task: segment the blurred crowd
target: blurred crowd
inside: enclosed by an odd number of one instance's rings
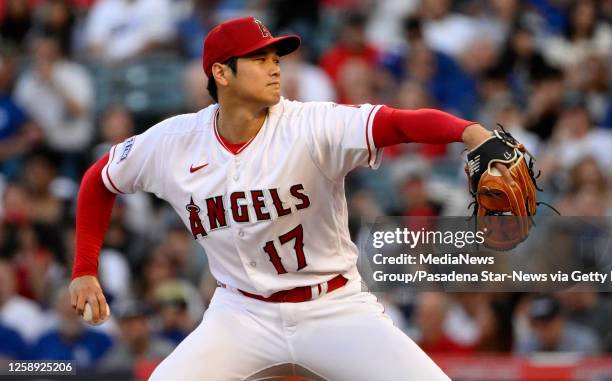
[[[284,97],[305,101],[333,101],[352,104],[377,103],[405,109],[438,108],[493,128],[499,122],[535,155],[543,200],[555,206],[563,215],[612,217],[612,0],[319,0],[0,0],[0,359],[74,359],[79,367],[144,375],[197,325],[216,286],[207,269],[206,257],[168,205],[147,194],[119,195],[100,258],[100,279],[113,311],[111,322],[97,327],[85,326],[69,306],[67,292],[74,251],[75,202],[80,180],[87,167],[110,148],[172,114],[197,111],[211,103],[200,61],[204,35],[220,21],[250,14],[262,20],[275,34],[296,33],[302,36],[302,48],[281,60]],[[462,294],[422,293],[406,300],[383,296],[391,317],[430,354],[573,352],[594,355],[612,352],[612,297],[578,285],[574,289],[549,295],[468,293]],[[461,145],[408,145],[387,148],[379,171],[357,170],[347,179],[352,234],[358,235],[361,218],[385,215],[449,216],[469,214]]]

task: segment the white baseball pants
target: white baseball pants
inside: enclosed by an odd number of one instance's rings
[[[362,291],[359,281],[352,281],[343,287],[314,300],[300,303],[271,303],[254,299],[221,287],[217,289],[200,325],[156,368],[149,381],[228,381],[281,380],[272,376],[302,376],[312,380],[343,381],[446,381],[450,380],[434,362],[408,337],[391,323],[373,294]]]

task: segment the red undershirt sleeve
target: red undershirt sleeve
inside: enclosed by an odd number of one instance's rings
[[[459,118],[445,112],[433,109],[405,110],[395,109],[384,105],[377,113],[373,122],[373,140],[377,148],[385,147],[402,143],[407,143],[411,142],[418,143],[443,144],[455,142],[462,142],[462,134],[466,127],[477,123]]]
[[[83,177],[77,199],[76,222],[76,234],[75,257],[72,275],[72,279],[85,275],[91,275],[96,276],[98,272],[98,258],[105,234],[108,227],[116,195],[108,190],[102,181],[102,170],[108,161],[109,155],[108,153],[89,168]]]

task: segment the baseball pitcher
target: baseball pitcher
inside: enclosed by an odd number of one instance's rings
[[[431,143],[463,142],[470,150],[495,137],[484,127],[437,110],[400,110],[382,105],[342,105],[324,102],[297,102],[281,98],[280,58],[300,47],[299,36],[274,37],[259,20],[248,17],[227,21],[212,29],[204,42],[203,69],[209,80],[208,89],[216,103],[194,114],[176,115],[117,145],[89,169],[83,179],[78,197],[76,254],[70,290],[72,306],[81,314],[88,303],[93,324],[106,320],[108,307],[97,279],[98,256],[116,195],[146,190],[167,201],[208,254],[211,273],[219,284],[201,323],[156,369],[149,380],[218,381],[259,379],[286,364],[313,380],[392,380],[433,381],[449,379],[417,345],[392,324],[373,294],[363,291],[356,265],[358,251],[349,236],[344,180],[348,172],[359,166],[378,167],[384,147],[408,142]],[[516,186],[507,168],[490,155],[489,160],[508,187]]]

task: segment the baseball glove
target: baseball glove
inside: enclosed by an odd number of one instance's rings
[[[474,214],[477,219],[477,229],[485,232],[484,246],[498,250],[510,250],[528,237],[529,231],[534,223],[531,217],[535,215],[537,206],[536,191],[542,191],[537,186],[533,168],[534,157],[513,137],[500,126],[501,130],[494,130],[492,137],[467,153],[468,160],[465,168],[468,179],[470,193],[473,197]],[[496,163],[504,164],[515,183],[511,184],[502,177],[502,173],[493,165]],[[529,155],[529,163],[525,158]]]

